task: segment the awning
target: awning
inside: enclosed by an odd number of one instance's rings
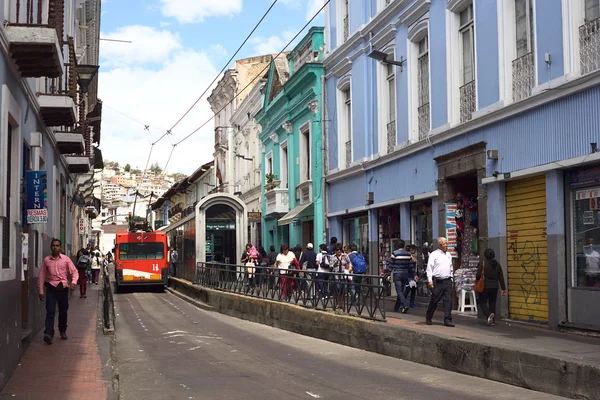
[[[306,204],[298,206],[293,209],[277,221],[279,226],[288,225],[293,222],[294,219],[303,217],[304,216],[312,216],[314,213],[313,203],[311,202]]]
[[[174,223],[165,226],[160,229],[165,232],[169,232],[181,226],[195,217],[195,213],[193,213],[189,215]]]

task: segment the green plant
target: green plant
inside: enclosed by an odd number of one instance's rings
[[[274,174],[270,173],[269,173],[265,175],[265,179],[266,178],[268,184],[272,184],[276,177]]]

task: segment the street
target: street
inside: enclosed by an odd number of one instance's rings
[[[557,399],[557,397],[478,378],[471,377],[351,348],[199,309],[169,293],[128,293],[115,295],[117,338],[117,361],[120,377],[120,390],[122,399],[309,399],[462,399]]]

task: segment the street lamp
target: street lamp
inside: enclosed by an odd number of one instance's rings
[[[77,69],[78,73],[78,83],[80,87],[83,94],[87,94],[89,86],[99,70],[99,66],[95,65],[78,65]]]
[[[395,65],[400,67],[400,72],[404,71],[403,70],[403,64],[407,61],[401,57],[399,61],[396,61],[392,59],[390,59],[390,55],[386,53],[379,50],[378,50],[373,49],[367,56],[370,58],[374,59],[383,63]]]

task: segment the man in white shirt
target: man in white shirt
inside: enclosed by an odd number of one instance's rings
[[[452,257],[447,251],[448,243],[446,238],[440,237],[438,240],[438,249],[430,254],[426,271],[427,272],[428,284],[432,291],[426,315],[426,323],[432,326],[432,318],[439,302],[443,300],[444,310],[444,325],[448,327],[453,327],[451,311],[452,311],[452,280],[453,272]]]

